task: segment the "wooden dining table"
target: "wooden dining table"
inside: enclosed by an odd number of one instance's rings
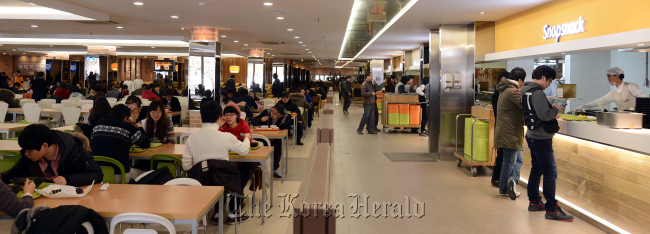
[[[15,132],[23,130],[25,127],[29,126],[29,124],[25,124],[7,123],[0,123],[0,133],[4,133],[8,136],[6,137],[9,138],[15,137]]]
[[[78,205],[86,207],[95,211],[110,223],[115,216],[125,213],[144,213],[158,215],[170,220],[173,224],[191,224],[193,234],[198,234],[198,222],[203,219],[218,201],[220,209],[224,207],[224,186],[187,186],[153,185],[115,184],[110,184],[106,191],[100,191],[101,184],[95,184],[86,196],[78,198],[48,198],[44,196],[34,200],[34,206],[47,206],[51,208],[66,205]],[[223,215],[219,215],[219,233],[223,234]]]

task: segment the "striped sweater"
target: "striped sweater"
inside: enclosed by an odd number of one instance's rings
[[[0,211],[10,216],[15,218],[16,215],[22,210],[28,208],[32,208],[34,205],[34,199],[30,196],[23,196],[23,198],[18,198],[4,182],[0,181]]]

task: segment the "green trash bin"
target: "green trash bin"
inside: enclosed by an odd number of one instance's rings
[[[473,146],[474,161],[481,162],[487,162],[489,159],[489,122],[482,120],[477,120],[474,125],[474,134],[472,134],[472,123],[474,120],[474,118],[465,118],[465,133],[464,152],[464,156],[466,159],[471,161],[472,155],[472,148]],[[474,139],[474,143],[472,146],[472,135]]]

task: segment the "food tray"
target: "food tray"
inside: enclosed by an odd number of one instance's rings
[[[48,186],[53,184],[54,183],[49,183],[45,182],[40,184],[36,189],[42,189]],[[41,194],[35,191],[32,194],[32,198],[35,199],[41,197]],[[21,191],[16,195],[20,198],[22,198],[24,196],[24,192],[22,191]]]
[[[586,117],[581,117],[573,115],[567,114],[559,114],[559,117],[564,120],[569,121],[595,121],[598,119],[591,117],[592,118],[585,116]]]

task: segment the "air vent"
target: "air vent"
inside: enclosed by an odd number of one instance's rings
[[[283,42],[277,42],[261,41],[256,42],[259,44],[268,45],[283,45],[287,43]]]
[[[118,22],[112,21],[71,21],[74,22],[82,24],[97,25],[114,24],[119,24]]]

